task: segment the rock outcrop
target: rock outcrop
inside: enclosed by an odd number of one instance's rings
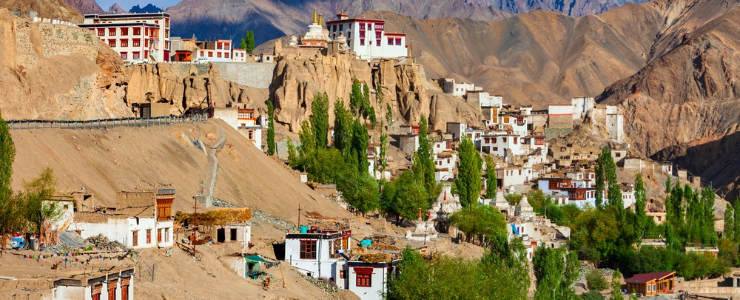
[[[126,78],[120,57],[96,37],[90,30],[66,25],[43,23],[34,23],[31,19],[18,17],[5,10],[0,8],[0,85],[4,89],[0,96],[0,106],[3,110],[3,119],[93,119],[131,116],[130,112],[123,101]]]
[[[264,101],[267,97],[268,90],[243,86],[226,80],[220,77],[217,67],[212,64],[181,64],[160,63],[156,64],[144,64],[129,66],[126,70],[128,79],[126,97],[126,103],[131,106],[137,103],[170,103],[169,114],[179,115],[191,108],[205,108],[210,104],[215,107],[237,105],[260,109],[263,113],[266,108]]]
[[[352,54],[338,54],[327,56],[315,51],[304,53],[298,51],[301,55],[291,54],[279,56],[272,85],[269,93],[275,104],[275,120],[287,126],[293,132],[299,132],[301,122],[308,119],[313,98],[316,94],[326,92],[330,103],[330,122],[334,122],[333,108],[337,99],[343,99],[346,107],[354,78],[367,83],[372,90],[371,100],[379,120],[386,117],[387,104],[391,104],[394,120],[409,124],[418,124],[420,115],[426,115],[435,129],[444,130],[447,121],[460,121],[478,125],[481,119],[480,111],[472,107],[462,100],[443,93],[428,82],[422,66],[406,61],[383,60],[372,65],[365,61],[355,59]],[[384,103],[376,103],[374,94],[379,85],[383,88]]]
[[[104,12],[102,8],[98,4],[95,0],[65,0],[63,1],[74,8],[81,14],[103,14]]]

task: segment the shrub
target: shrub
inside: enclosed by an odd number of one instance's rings
[[[600,292],[591,290],[593,291],[590,291],[581,295],[581,298],[584,300],[603,300],[604,298],[602,294]]]
[[[604,277],[604,275],[598,270],[595,269],[590,271],[586,275],[587,285],[589,290],[596,291],[602,291],[608,288],[608,283]]]

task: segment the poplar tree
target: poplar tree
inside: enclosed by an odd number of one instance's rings
[[[286,145],[287,143],[288,157],[288,162],[291,167],[295,167],[298,163],[298,158],[295,147],[290,137],[288,135]]]
[[[13,197],[13,193],[11,188],[12,166],[15,155],[15,150],[14,143],[10,134],[8,126],[4,120],[0,110],[0,245],[5,245],[5,240],[6,234],[13,231],[17,225],[17,219],[21,210],[18,208],[17,203]]]
[[[715,195],[713,191],[709,188],[705,188],[702,192],[702,211],[701,218],[703,219],[704,227],[703,233],[704,243],[712,245],[715,244],[717,238],[716,233],[714,226],[715,219],[714,210]]]
[[[436,194],[435,167],[432,155],[431,142],[428,136],[428,124],[425,116],[421,114],[419,125],[420,129],[418,138],[419,142],[418,150],[414,153],[412,170],[413,168],[414,174],[421,180],[419,180],[424,186],[429,196],[433,198]]]
[[[274,105],[272,101],[268,99],[266,102],[268,109],[268,118],[267,141],[267,154],[272,157],[275,153],[275,140],[274,117]]]
[[[311,106],[311,110],[312,114],[309,118],[311,124],[311,128],[314,136],[314,140],[317,148],[325,149],[328,145],[329,123],[329,115],[328,111],[329,109],[328,96],[326,92],[315,95]]]
[[[533,268],[536,279],[536,284],[537,288],[534,295],[534,299],[539,300],[572,300],[579,299],[572,284],[578,279],[580,271],[580,262],[575,251],[566,252],[563,248],[554,249],[546,246],[537,249],[532,260]]]
[[[734,241],[739,242],[740,242],[740,198],[736,198],[736,200],[733,204],[734,208],[733,210],[734,214],[734,224],[731,225],[734,226]]]
[[[246,51],[247,46],[246,42],[244,38],[242,38],[241,41],[240,45],[241,49],[245,49]]]
[[[333,141],[334,147],[344,154],[346,150],[350,149],[350,145],[352,136],[352,125],[353,119],[350,111],[345,108],[344,100],[340,98],[335,101],[334,108],[334,113],[335,117],[334,124]]]
[[[724,228],[723,237],[726,238],[734,243],[738,243],[735,239],[734,216],[734,209],[731,204],[728,203],[724,215],[724,220],[725,224]]]
[[[635,232],[637,236],[638,246],[641,241],[643,237],[645,228],[645,224],[647,219],[646,214],[646,207],[647,203],[646,198],[646,194],[642,177],[639,172],[636,177],[635,184],[635,213],[636,221]]]
[[[455,180],[455,184],[460,197],[461,205],[465,208],[469,208],[477,205],[481,190],[481,175],[482,161],[471,139],[464,136],[458,149],[459,157],[458,176]]]
[[[486,156],[485,163],[486,161],[486,170],[487,174],[486,185],[486,197],[489,199],[495,199],[497,190],[496,165],[491,155]]]
[[[253,51],[255,47],[255,40],[254,33],[252,30],[248,30],[246,33],[245,37],[246,43],[245,47],[246,51],[250,54],[253,54]]]
[[[384,182],[383,174],[387,167],[387,156],[388,138],[388,134],[385,132],[383,132],[380,137],[380,152],[378,157],[379,161],[376,165],[381,174],[381,182]],[[381,120],[381,128],[383,127],[383,123]]]
[[[610,300],[624,300],[624,297],[621,291],[621,286],[622,275],[618,268],[617,270],[613,271],[612,278],[612,284],[611,282],[612,289],[611,293]]]

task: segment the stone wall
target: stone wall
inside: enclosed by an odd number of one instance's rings
[[[243,86],[258,88],[269,88],[273,78],[273,75],[276,64],[272,63],[253,63],[249,62],[245,63],[239,62],[218,62],[214,63],[218,68],[221,77],[229,81],[231,81]]]

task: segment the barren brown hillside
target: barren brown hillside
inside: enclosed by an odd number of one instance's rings
[[[80,22],[82,21],[82,17],[75,8],[69,5],[62,0],[0,0],[0,8],[4,8],[13,11],[23,11],[30,10],[38,12],[39,17],[44,18],[58,19],[66,21]]]
[[[221,121],[209,121],[203,124],[189,124],[143,128],[116,128],[108,130],[68,130],[64,129],[18,130],[10,131],[18,151],[14,162],[13,189],[20,189],[23,181],[38,175],[47,166],[53,168],[58,179],[58,187],[61,192],[77,191],[82,186],[95,195],[101,205],[115,203],[115,192],[137,188],[150,188],[158,183],[171,183],[177,192],[174,206],[176,210],[193,211],[192,197],[200,191],[200,183],[207,178],[208,160],[203,151],[195,147],[191,139],[201,140],[208,144],[207,133],[217,134],[219,125],[225,129],[227,146],[217,154],[220,166],[214,196],[238,206],[261,210],[297,223],[299,202],[308,211],[319,211],[326,216],[349,216],[349,214],[299,181],[291,172],[262,153],[239,133]]]

